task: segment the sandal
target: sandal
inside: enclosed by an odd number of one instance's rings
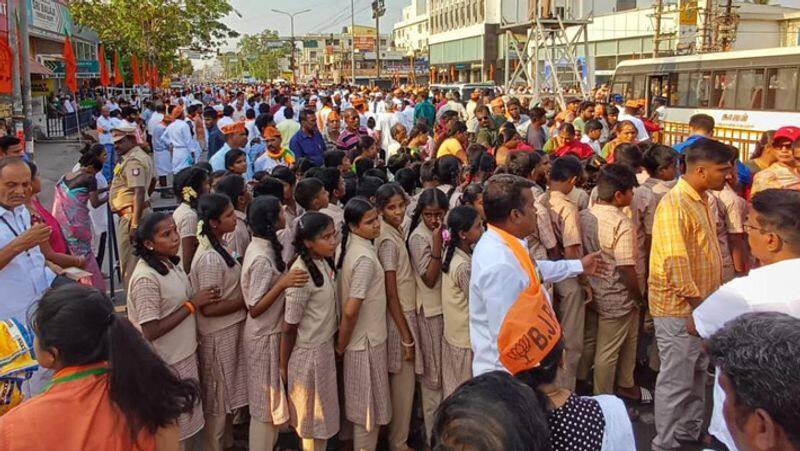
[[[653,403],[653,395],[651,391],[645,388],[640,386],[639,389],[640,394],[639,398],[633,398],[622,395],[619,393],[616,394],[625,401],[628,402],[633,402],[637,403],[641,405],[648,405]]]

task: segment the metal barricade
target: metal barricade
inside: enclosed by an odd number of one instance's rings
[[[76,135],[83,131],[93,128],[93,121],[92,108],[84,108],[79,110],[77,114],[73,113],[62,116],[54,117],[48,117],[46,120],[46,128],[47,138],[55,139],[56,138],[65,138]]]
[[[755,149],[756,145],[760,139],[762,131],[723,127],[715,127],[714,138],[720,141],[733,146],[739,150],[740,154],[740,159],[742,162],[749,160],[750,156]],[[664,122],[661,136],[660,143],[665,145],[672,146],[684,141],[691,133],[688,124],[673,122]]]

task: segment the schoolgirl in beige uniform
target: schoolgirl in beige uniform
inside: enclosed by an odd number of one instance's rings
[[[342,311],[336,350],[337,355],[343,356],[344,388],[344,398],[346,418],[353,423],[353,449],[359,451],[371,451],[376,448],[380,426],[388,424],[391,418],[391,401],[389,389],[386,343],[387,336],[386,319],[386,294],[382,267],[372,242],[380,233],[380,222],[377,210],[367,199],[357,197],[350,200],[344,208],[345,223],[342,232],[342,249],[338,261],[339,276],[338,281],[339,297],[342,301]]]
[[[442,302],[444,327],[442,347],[442,396],[445,398],[455,391],[462,383],[472,378],[472,355],[469,327],[469,283],[471,272],[471,249],[481,237],[483,230],[483,223],[477,210],[468,206],[459,206],[449,212],[447,220],[449,240],[442,266]]]
[[[282,378],[287,384],[290,415],[290,423],[302,440],[302,449],[320,451],[325,450],[327,441],[339,431],[340,420],[334,345],[334,338],[337,328],[337,309],[332,258],[336,249],[335,233],[333,221],[329,216],[318,212],[306,212],[296,222],[295,247],[298,257],[290,269],[306,271],[312,279],[302,287],[286,289],[286,294],[283,332],[281,338],[280,365]]]
[[[242,262],[247,248],[251,240],[251,236],[247,226],[246,215],[247,207],[252,200],[252,196],[247,188],[244,178],[238,175],[227,175],[218,181],[214,192],[228,196],[235,209],[236,225],[234,231],[227,233],[223,236],[223,241],[228,249],[239,262]]]
[[[284,291],[290,287],[301,287],[309,281],[307,273],[298,269],[288,272],[281,255],[282,248],[276,233],[285,227],[285,219],[280,201],[273,196],[263,196],[254,200],[249,206],[247,212],[249,225],[254,235],[247,249],[242,267],[241,286],[248,312],[244,327],[245,353],[248,371],[248,402],[250,414],[249,447],[254,450],[266,450],[274,448],[278,438],[279,426],[289,421],[289,410],[283,383],[280,377],[280,341],[284,310]]]
[[[416,311],[416,283],[413,269],[405,242],[405,230],[402,225],[406,218],[405,212],[408,202],[402,187],[396,183],[388,183],[380,187],[376,194],[376,205],[381,214],[381,230],[375,244],[385,277],[388,316],[387,321],[387,343],[388,365],[392,410],[392,418],[389,428],[389,446],[392,451],[406,450],[415,389],[415,375],[422,375],[423,371],[422,354],[419,348],[419,335]]]
[[[220,299],[199,309],[198,321],[201,386],[206,425],[204,450],[221,450],[227,416],[233,413],[235,409],[245,406],[248,400],[246,367],[243,334],[246,311],[240,284],[241,267],[222,244],[222,235],[234,231],[236,222],[234,209],[227,196],[219,194],[208,194],[200,197],[198,202],[199,230],[199,246],[193,260],[190,279],[195,290],[217,286],[220,290]]]
[[[188,278],[183,269],[177,254],[180,244],[180,237],[172,217],[158,212],[154,212],[145,216],[137,231],[134,250],[139,259],[132,276],[128,291],[127,310],[129,318],[151,344],[158,355],[183,379],[199,380],[195,313],[197,309],[218,299],[217,288],[206,288],[194,294]],[[182,449],[191,449],[191,439],[204,425],[202,405],[199,401],[191,413],[181,415],[178,420]]]
[[[198,197],[211,191],[209,174],[203,168],[193,166],[180,171],[175,175],[173,184],[175,189],[175,194],[180,201],[172,216],[175,222],[180,238],[180,244],[178,254],[185,272],[189,273],[192,261],[197,248],[197,228],[198,218],[196,210]]]
[[[444,217],[449,205],[446,194],[436,188],[430,188],[422,192],[411,221],[408,248],[416,283],[416,301],[419,329],[420,349],[422,353],[424,369],[420,385],[425,426],[428,440],[430,440],[435,412],[442,398],[441,387],[441,347],[443,331],[441,288],[442,241],[441,232]]]

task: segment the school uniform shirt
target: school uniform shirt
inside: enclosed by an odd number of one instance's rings
[[[332,437],[339,431],[340,415],[333,339],[337,329],[337,305],[333,271],[325,261],[313,260],[312,264],[316,265],[323,278],[323,286],[317,287],[310,278],[304,287],[286,289],[285,312],[284,319],[286,323],[298,325],[295,346],[289,359],[287,373],[288,378],[287,385],[290,413],[290,424],[301,438],[328,439]],[[306,263],[299,257],[292,265],[290,269],[309,270]]]
[[[381,232],[375,243],[378,256],[384,272],[395,271],[397,291],[401,309],[415,342],[415,368],[417,375],[423,372],[422,356],[420,348],[418,324],[416,314],[416,282],[414,276],[414,271],[405,241],[405,228],[401,226],[401,231],[385,222],[381,216]],[[398,328],[391,316],[387,316],[387,348],[389,367],[389,372],[394,374],[400,372],[402,364],[402,339]]]
[[[441,289],[441,277],[439,276],[436,281],[434,287],[428,287],[424,282],[420,274],[425,272],[431,261],[432,253],[432,231],[427,228],[424,223],[420,222],[416,229],[412,231],[409,240],[409,253],[414,271],[414,275],[416,282],[416,308],[418,313],[424,310],[424,316],[429,317],[437,316],[442,314]]]
[[[633,266],[635,262],[634,253],[634,235],[632,222],[621,209],[611,205],[598,203],[586,210],[579,212],[585,252],[590,253],[601,251],[601,255],[605,263],[611,268],[611,272],[603,277],[589,276],[588,278],[594,292],[593,301],[593,307],[600,317],[607,318],[618,318],[626,315],[633,310],[636,306],[622,280],[622,276],[617,268],[621,266]]]
[[[656,205],[667,192],[674,187],[678,180],[669,181],[665,181],[658,179],[654,177],[650,177],[643,181],[640,186],[649,190],[650,190],[653,195]]]
[[[800,319],[800,295],[795,285],[789,282],[800,273],[800,258],[793,258],[751,270],[747,276],[734,279],[722,286],[703,301],[699,307],[692,312],[697,332],[705,340],[723,327],[725,323],[743,314],[753,312],[781,312]],[[724,420],[722,409],[726,396],[719,383],[718,370],[714,388],[714,406],[708,431],[720,440],[732,451],[737,449]]]
[[[497,345],[497,335],[506,313],[520,294],[531,283],[528,275],[498,233],[489,228],[482,236],[476,246],[471,259],[472,269],[469,288],[469,324],[470,340],[474,356],[472,369],[475,376],[494,370],[508,371],[500,362]],[[535,265],[542,283],[555,283],[580,275],[584,270],[579,260],[564,260],[558,261],[536,260]],[[545,289],[545,296],[552,305],[549,295]],[[525,246],[524,240],[518,240]]]
[[[391,418],[391,401],[389,387],[386,342],[387,337],[386,316],[386,296],[383,270],[372,242],[350,232],[346,246],[346,252],[338,280],[339,298],[344,305],[350,299],[358,299],[360,303],[358,318],[351,335],[344,357],[344,386],[346,418],[356,424],[363,425],[369,430],[376,425],[388,424]]]
[[[541,204],[538,200],[544,192],[538,185],[531,188],[535,201],[537,220],[537,230],[532,234],[526,238],[527,246],[529,253],[534,260],[546,260],[548,256],[547,250],[555,248],[557,243],[547,208]]]
[[[289,420],[289,411],[287,397],[280,376],[279,360],[281,329],[284,311],[285,293],[282,293],[267,310],[257,317],[247,315],[244,328],[245,356],[248,366],[247,370],[249,410],[252,417],[263,423],[282,424]],[[247,248],[242,267],[241,284],[244,300],[249,309],[254,308],[268,291],[275,285],[282,274],[278,269],[276,261],[277,257],[271,243],[264,238],[254,237]]]
[[[589,145],[595,153],[597,155],[601,155],[602,151],[601,145],[599,140],[594,140],[585,135],[584,134],[580,141],[582,143]]]
[[[223,239],[227,248],[234,254],[234,258],[243,258],[246,250],[251,241],[251,237],[246,220],[246,213],[236,210],[235,209],[236,223],[234,231],[224,234]]]
[[[140,258],[132,275],[128,290],[127,310],[129,319],[135,327],[141,331],[142,325],[151,321],[162,320],[176,311],[183,308],[186,301],[191,299],[193,292],[190,281],[181,264],[164,263],[169,270],[167,275],[162,275]],[[183,379],[199,380],[197,349],[197,332],[196,315],[190,314],[173,329],[150,342],[157,354]],[[201,403],[197,403],[191,412],[183,414],[178,418],[180,439],[184,440],[196,434],[205,425]]]
[[[196,237],[197,232],[198,216],[195,210],[192,209],[187,203],[181,202],[173,213],[173,219],[176,224],[177,230],[181,239],[181,244],[177,255],[181,258],[183,258],[182,249],[182,239],[189,237]]]
[[[207,415],[219,415],[228,414],[248,404],[247,379],[243,334],[244,321],[247,314],[244,308],[223,316],[213,317],[206,316],[199,312],[197,319],[199,339],[198,353],[200,368],[201,393],[204,411]],[[241,267],[238,262],[229,268],[223,258],[212,247],[206,247],[201,243],[196,252],[192,264],[190,278],[193,289],[198,290],[209,287],[219,287],[221,300],[243,300],[240,282]],[[217,387],[221,384],[225,387],[224,396],[219,397]]]
[[[546,208],[558,242],[562,249],[575,245],[582,245],[582,239],[578,214],[578,207],[570,201],[566,194],[556,191],[549,190],[539,198],[539,202]]]
[[[447,397],[462,383],[472,378],[472,362],[473,358],[469,334],[469,304],[468,299],[470,275],[471,271],[470,256],[461,249],[455,248],[448,273],[442,273],[442,291],[443,319],[444,325],[442,347],[442,381],[443,397]]]
[[[723,273],[723,282],[726,282],[734,277],[735,273],[730,243],[729,235],[734,234],[744,234],[744,223],[746,222],[747,210],[747,205],[745,200],[737,195],[727,184],[721,191],[710,191],[709,208],[712,216],[716,221],[716,229],[719,242],[722,259]]]
[[[342,232],[342,228],[345,224],[344,217],[344,211],[342,207],[338,204],[334,203],[329,203],[327,207],[320,209],[320,213],[323,213],[327,215],[332,218],[334,222],[336,243],[341,243]]]

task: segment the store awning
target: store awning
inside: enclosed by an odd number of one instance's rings
[[[34,75],[39,75],[49,77],[53,76],[54,72],[50,69],[39,62],[33,58],[30,58],[30,73]]]

